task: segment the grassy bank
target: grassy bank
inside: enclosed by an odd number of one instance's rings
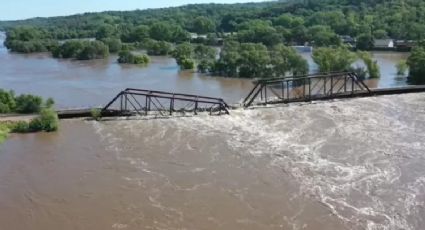
[[[39,116],[28,121],[0,121],[0,143],[4,142],[10,133],[24,133],[39,132],[43,131],[48,132],[56,131],[59,127],[59,121],[57,113],[51,108],[41,109]]]

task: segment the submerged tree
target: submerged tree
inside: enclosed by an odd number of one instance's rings
[[[119,56],[118,61],[119,63],[134,64],[140,64],[144,65],[149,63],[150,61],[149,57],[148,56],[144,54],[138,55],[132,53],[128,50],[123,50],[119,52]]]
[[[320,72],[328,73],[329,72],[345,71],[349,70],[351,66],[356,60],[356,55],[352,52],[345,46],[341,46],[336,48],[318,48],[313,51],[313,60],[319,67]]]
[[[424,69],[425,63],[425,41],[423,41],[418,44],[418,46],[413,49],[412,52],[407,61],[407,64],[409,68],[409,82],[413,83],[414,84],[425,84],[425,67]]]
[[[194,50],[193,46],[189,43],[186,42],[181,44],[177,46],[173,52],[173,56],[176,60],[177,64],[179,65],[182,70],[193,69],[194,69],[195,65],[195,63],[193,59]]]
[[[406,60],[402,60],[400,61],[396,64],[397,74],[397,75],[404,76],[406,73],[408,69],[408,66]]]
[[[380,76],[380,70],[376,60],[374,60],[369,52],[362,51],[358,51],[357,53],[359,58],[363,61],[367,68],[367,71],[369,78],[379,78]]]
[[[299,54],[297,52],[294,48],[286,46],[282,44],[280,44],[272,48],[270,52],[271,57],[272,71],[274,77],[285,76],[287,72],[293,75],[297,75],[306,74],[308,71],[308,64],[306,60]]]
[[[120,51],[121,50],[123,45],[122,44],[121,40],[118,38],[104,38],[106,39],[102,39],[102,42],[106,44],[108,46],[110,54],[111,53],[116,53]]]
[[[196,59],[197,63],[197,70],[203,73],[210,72],[213,70],[215,61],[216,60],[217,50],[214,48],[209,46],[201,45],[196,45],[194,51],[194,58]]]
[[[172,44],[164,41],[146,40],[145,41],[145,48],[148,54],[151,55],[159,55],[163,56],[168,55],[172,52],[173,47]]]
[[[270,65],[271,61],[269,53],[267,48],[265,45],[252,43],[242,43],[240,47],[240,58],[238,62],[239,68],[239,77],[250,78],[262,78],[271,76],[271,72]]]
[[[100,41],[89,41],[71,40],[73,41],[68,41],[52,50],[53,57],[60,58],[75,58],[80,60],[101,59],[107,57],[109,54],[109,47]]]
[[[238,63],[241,56],[240,55],[239,51],[240,47],[240,43],[233,41],[226,41],[220,53],[220,55],[219,59],[215,65],[215,72],[230,77],[237,77],[238,75]]]

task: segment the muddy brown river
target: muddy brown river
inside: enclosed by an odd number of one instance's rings
[[[194,117],[159,119],[120,119],[99,122],[76,120],[61,121],[59,132],[22,135],[13,135],[0,146],[0,230],[100,230],[183,229],[191,230],[210,229],[239,229],[390,230],[425,230],[425,93],[420,93],[314,103],[247,110],[233,110],[229,116],[209,116],[204,114]],[[108,59],[85,62],[52,59],[46,54],[21,55],[9,53],[0,46],[0,88],[12,89],[19,93],[30,93],[55,97],[58,108],[82,107],[104,104],[121,89],[131,87],[192,93],[222,97],[231,103],[238,102],[250,89],[251,83],[247,80],[210,77],[188,72],[180,72],[171,58],[155,57],[147,68],[117,65],[114,55]],[[405,79],[396,77],[394,64],[407,54],[391,53],[374,53],[382,67],[383,78],[367,83],[374,88],[405,85]]]
[[[214,116],[202,115],[194,117],[144,120],[84,121],[63,121],[59,132],[46,134],[14,135],[0,147],[0,225],[5,229],[28,229],[41,230],[74,229],[303,229],[330,230],[353,229],[425,229],[425,94],[407,94],[392,96],[386,96],[249,110],[235,110],[228,116]]]

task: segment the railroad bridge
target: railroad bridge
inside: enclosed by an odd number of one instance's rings
[[[340,72],[336,73],[320,74],[253,80],[254,85],[252,89],[240,105],[236,105],[230,106],[221,98],[179,93],[173,93],[161,91],[128,88],[120,92],[105,106],[101,110],[102,116],[128,116],[137,115],[144,116],[153,114],[157,116],[168,116],[176,114],[196,114],[199,112],[207,112],[211,115],[216,115],[229,114],[229,110],[241,107],[246,108],[258,105],[285,103],[305,102],[319,100],[328,100],[341,98],[358,97],[377,95],[395,94],[415,92],[425,92],[425,86],[411,86],[399,88],[379,89],[370,89],[354,72]],[[64,118],[87,117],[91,116],[91,109],[84,109],[80,110],[74,110],[58,111],[59,118]]]

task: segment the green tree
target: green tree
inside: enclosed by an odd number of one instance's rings
[[[101,59],[106,58],[109,54],[109,48],[103,42],[97,41],[90,41],[92,42],[87,42],[84,44],[84,48],[78,53],[77,58],[78,60],[82,60]]]
[[[373,39],[372,35],[365,33],[367,34],[360,34],[357,38],[356,44],[356,48],[360,50],[370,50],[373,46]]]
[[[369,52],[362,51],[358,51],[357,53],[359,58],[363,61],[367,68],[367,72],[369,76],[369,78],[379,78],[380,76],[380,74],[379,65],[378,65],[376,60],[374,60]]]
[[[319,71],[324,73],[341,71],[345,71],[349,70],[351,66],[356,60],[357,56],[346,47],[341,46],[336,48],[316,48],[313,52],[313,59],[315,63],[319,66]]]
[[[273,46],[277,44],[282,42],[283,40],[282,34],[278,33],[276,29],[270,26],[270,22],[255,20],[241,25],[237,35],[238,39],[241,43],[261,43],[267,46]]]
[[[96,32],[95,36],[97,40],[101,40],[106,38],[115,37],[117,34],[116,28],[114,26],[107,24],[103,24],[105,25],[100,26],[98,30]]]
[[[115,53],[119,52],[122,48],[122,43],[120,39],[116,38],[106,38],[101,41],[108,46],[110,54],[111,53]]]
[[[388,38],[387,31],[383,29],[377,29],[379,30],[375,30],[373,33],[373,37],[376,39],[383,39]]]
[[[15,111],[19,113],[23,113],[27,114],[30,113],[36,113],[40,112],[41,109],[43,104],[43,100],[41,97],[27,94],[23,94],[15,98],[16,104],[16,106]]]
[[[407,60],[407,64],[409,68],[409,82],[413,84],[425,84],[425,67],[424,69],[425,63],[425,41],[422,41],[412,50],[411,54]]]
[[[218,61],[215,65],[215,69],[214,71],[220,74],[231,77],[235,77],[238,76],[238,63],[240,58],[241,58],[239,50],[240,50],[240,43],[233,41],[226,41],[220,53],[220,56]]]
[[[294,48],[286,46],[282,44],[280,44],[272,48],[270,52],[271,57],[271,61],[273,73],[273,76],[276,77],[285,76],[287,72],[293,75],[297,75],[306,74],[308,71],[308,64],[306,60],[300,55],[297,52]]]
[[[119,63],[136,64],[142,64],[144,65],[149,63],[150,61],[149,57],[148,56],[143,54],[141,55],[136,55],[132,53],[128,50],[123,50],[119,52],[119,56],[118,61]]]
[[[336,45],[340,45],[341,41],[334,31],[332,31],[330,27],[326,26],[318,25],[314,26],[313,26],[308,29],[308,33],[310,37],[310,41],[312,41],[313,45],[318,47]]]
[[[146,41],[146,49],[148,54],[150,55],[154,55],[158,56],[159,55],[163,56],[168,55],[172,52],[173,47],[172,44],[164,41],[160,41],[150,40],[148,41]]]
[[[263,78],[271,76],[271,71],[268,65],[270,62],[270,56],[266,46],[261,44],[249,43],[242,43],[240,47],[240,58],[238,62],[239,68],[239,77],[250,78]]]
[[[52,109],[48,108],[46,109],[42,109],[40,112],[40,116],[30,121],[29,126],[30,131],[32,132],[39,131],[43,131],[50,132],[58,130],[59,125],[59,121],[57,113]]]
[[[397,74],[398,75],[402,76],[405,75],[408,69],[408,66],[406,60],[402,60],[400,61],[396,64]]]
[[[190,34],[185,30],[179,26],[176,26],[172,28],[172,37],[170,41],[180,44],[180,43],[187,42],[190,40]]]
[[[149,32],[150,38],[160,41],[169,41],[172,39],[173,35],[173,30],[169,24],[164,22],[156,22],[150,26]]]
[[[150,29],[148,26],[144,25],[140,25],[140,26],[135,27],[129,35],[129,36],[126,37],[126,40],[130,42],[140,42],[150,37]]]
[[[83,50],[84,46],[84,45],[83,41],[73,40],[63,43],[63,44],[52,51],[53,56],[57,58],[76,58],[81,51]]]
[[[215,48],[203,45],[196,45],[194,49],[194,57],[198,63],[197,67],[199,72],[205,73],[213,70],[217,53],[216,49]]]
[[[200,16],[198,17],[196,17],[193,21],[192,31],[199,34],[204,34],[212,32],[214,32],[216,27],[214,21],[206,17]]]
[[[183,43],[177,46],[173,52],[173,56],[176,60],[177,64],[179,65],[181,69],[193,69],[195,66],[194,59],[193,61],[194,50],[193,46],[189,43],[185,42],[187,43]]]
[[[6,91],[2,89],[0,89],[0,113],[9,113],[15,110],[16,104],[14,93],[13,91]]]

